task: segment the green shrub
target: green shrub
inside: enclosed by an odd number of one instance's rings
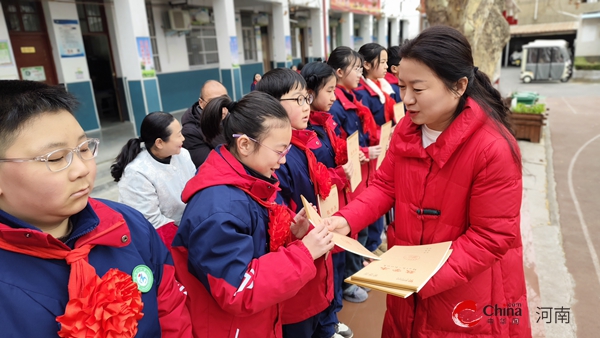
[[[532,105],[527,105],[522,103],[518,103],[515,108],[511,110],[515,113],[536,114],[541,114],[545,112],[546,111],[546,107],[544,103],[539,103]]]
[[[598,61],[598,57],[575,57],[574,64],[575,69],[580,70],[600,70],[600,61]]]

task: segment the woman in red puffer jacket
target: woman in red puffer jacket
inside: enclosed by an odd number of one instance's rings
[[[393,206],[396,211],[396,223],[388,229],[388,245],[418,245],[452,241],[453,252],[449,259],[418,293],[405,299],[388,296],[382,337],[531,337],[523,266],[520,227],[520,212],[522,189],[520,155],[516,141],[508,129],[507,110],[502,104],[500,93],[492,87],[489,78],[474,66],[470,45],[462,34],[450,27],[434,26],[425,30],[413,40],[402,46],[399,82],[402,98],[407,108],[407,116],[396,127],[389,150],[372,184],[356,199],[327,221],[331,229],[341,233],[356,233],[381,216]]]

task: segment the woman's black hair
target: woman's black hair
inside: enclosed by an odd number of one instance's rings
[[[392,73],[391,67],[394,66],[398,66],[401,60],[400,52],[401,48],[400,46],[392,46],[387,49],[388,59],[388,67],[387,72]]]
[[[142,121],[140,129],[140,137],[130,139],[122,148],[111,167],[111,175],[117,183],[121,178],[127,165],[134,160],[141,151],[141,143],[143,142],[146,149],[150,151],[157,139],[161,139],[165,142],[168,142],[172,132],[169,127],[175,119],[173,115],[163,112],[154,112],[147,115]]]
[[[304,66],[301,72],[302,77],[306,80],[306,89],[311,90],[315,93],[315,98],[331,77],[335,77],[335,72],[333,68],[321,62],[311,62]]]
[[[261,80],[256,85],[256,90],[262,92],[269,94],[278,100],[284,95],[293,90],[298,88],[302,89],[306,88],[306,83],[303,77],[295,71],[287,68],[276,68],[264,74]]]
[[[508,117],[509,110],[503,102],[500,92],[493,87],[488,76],[477,69],[474,65],[471,46],[465,36],[455,29],[448,26],[439,25],[430,27],[421,32],[417,37],[407,42],[401,46],[401,58],[414,60],[420,62],[432,70],[451,92],[456,93],[456,85],[458,80],[464,77],[468,78],[468,84],[453,115],[454,119],[463,111],[466,100],[469,96],[476,101],[497,126],[501,134],[507,141],[511,149],[513,157],[520,167],[521,163],[520,158],[513,142],[514,138],[511,134],[512,130]]]
[[[345,72],[351,67],[358,63],[361,68],[364,60],[362,56],[357,52],[350,48],[346,46],[339,46],[333,50],[328,59],[327,62],[328,65],[333,68],[335,73],[339,68]]]
[[[244,134],[260,142],[265,136],[269,129],[275,127],[284,127],[290,125],[290,120],[286,111],[276,98],[270,95],[259,91],[253,91],[246,95],[240,101],[234,102],[227,96],[222,96],[212,99],[205,108],[201,116],[201,128],[204,135],[208,142],[212,141],[220,132],[220,127],[222,123],[223,133],[229,150],[235,152],[236,143],[233,134]],[[227,116],[222,121],[222,113],[224,107],[228,110]],[[278,123],[269,125],[264,123],[269,119],[273,119]]]
[[[360,47],[358,53],[363,56],[364,61],[372,65],[372,67],[378,67],[380,63],[380,56],[382,51],[386,50],[384,47],[376,43],[368,43]],[[363,75],[366,79],[367,75],[367,70],[363,68]]]

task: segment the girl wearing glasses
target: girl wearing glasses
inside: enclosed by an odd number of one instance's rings
[[[111,168],[111,174],[118,184],[119,192],[119,202],[126,204],[141,212],[156,229],[166,245],[170,248],[172,240],[177,230],[185,206],[180,197],[186,182],[193,177],[196,169],[187,150],[182,147],[184,139],[181,124],[170,114],[159,112],[155,112],[146,116],[142,121],[140,137],[130,139],[122,149]]]
[[[310,106],[310,122],[307,129],[314,130],[323,146],[312,150],[318,161],[324,164],[329,168],[334,168],[341,177],[349,178],[352,173],[352,165],[348,162],[346,141],[341,135],[340,126],[328,112],[336,100],[335,92],[336,88],[336,77],[333,68],[323,62],[312,62],[303,67],[301,74],[306,81],[309,95],[313,95],[314,99]],[[333,249],[332,259],[334,274],[334,300],[328,309],[321,313],[320,324],[326,333],[321,337],[351,337],[353,334],[351,329],[337,319],[337,314],[342,308],[342,286],[344,277],[346,253],[343,249],[337,247]],[[337,187],[340,207],[345,206],[350,196],[347,193],[348,181],[346,180],[345,184]]]
[[[329,169],[315,157],[313,150],[323,146],[316,133],[307,129],[310,117],[310,105],[313,101],[313,96],[308,94],[304,78],[295,71],[285,68],[279,68],[267,72],[257,86],[257,91],[265,92],[280,101],[291,121],[292,133],[292,147],[285,163],[276,172],[281,184],[281,195],[294,211],[302,209],[301,194],[313,205],[317,205],[317,195],[324,199],[330,194],[332,185],[344,186],[347,180],[344,174],[340,175],[334,168]],[[319,313],[328,308],[333,298],[333,271],[331,254],[315,261],[317,275],[293,298],[287,301],[284,305],[283,321],[284,325],[283,331],[286,338],[299,337],[311,337],[320,332],[319,319]]]
[[[226,107],[229,113],[222,122],[226,143],[213,150],[194,178],[189,181],[182,194],[183,201],[187,203],[177,234],[173,242],[173,252],[177,277],[188,290],[188,304],[192,317],[194,337],[282,337],[282,302],[292,297],[316,275],[315,261],[333,247],[332,237],[321,224],[308,233],[308,222],[303,211],[296,215],[286,206],[278,193],[279,183],[274,173],[285,161],[290,148],[291,131],[289,115],[276,100],[267,94],[255,91],[248,94],[236,103],[225,97],[212,99],[203,112],[201,124],[205,136],[210,142],[219,131],[222,109]]]

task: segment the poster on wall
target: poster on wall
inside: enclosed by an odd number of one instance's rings
[[[156,76],[155,66],[154,65],[152,48],[149,37],[137,37],[136,39],[137,43],[138,55],[143,78],[150,78]]]
[[[232,67],[237,68],[239,67],[239,63],[238,46],[237,37],[235,36],[230,36],[230,47],[231,59]]]
[[[291,40],[291,36],[287,35],[289,36],[285,36],[285,40],[286,56],[286,60],[289,62],[293,61],[292,60],[292,49]]]
[[[10,49],[8,40],[0,40],[0,66],[8,66],[13,64],[12,62]]]
[[[83,40],[78,20],[53,20],[57,38],[57,42],[61,58],[84,57],[84,49]]]
[[[24,67],[20,68],[22,80],[37,81],[46,81],[45,71],[43,66],[36,66],[32,67]]]

